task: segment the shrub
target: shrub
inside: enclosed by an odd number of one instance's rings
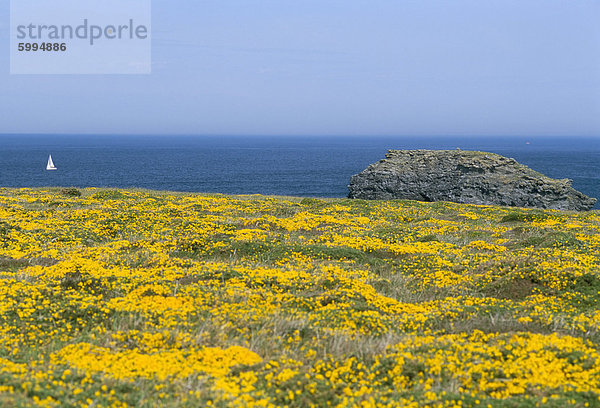
[[[313,198],[303,198],[300,202],[300,204],[305,206],[312,207],[318,207],[323,206],[327,204],[325,201],[319,199]]]
[[[79,197],[82,195],[81,191],[76,188],[72,187],[68,188],[64,188],[61,190],[61,194],[66,196],[73,197]]]
[[[120,199],[125,197],[125,195],[119,191],[117,190],[105,190],[97,193],[92,196],[92,198],[100,200],[108,199],[109,200]]]
[[[521,213],[513,212],[504,216],[504,217],[499,221],[503,223],[508,222],[523,222],[542,221],[548,219],[550,216],[544,213]]]

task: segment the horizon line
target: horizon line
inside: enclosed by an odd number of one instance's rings
[[[600,138],[600,134],[595,135],[583,134],[507,134],[423,134],[399,134],[395,135],[391,134],[323,134],[240,134],[236,133],[226,134],[196,133],[88,133],[68,132],[64,133],[46,132],[42,133],[20,132],[8,133],[0,132],[0,137],[7,136],[111,136],[134,137],[222,137],[248,137],[253,138],[258,137],[311,138],[327,137],[332,138],[405,138],[409,137],[413,138],[417,137],[432,138],[454,138],[458,137],[473,138],[498,138],[500,137],[509,138]]]

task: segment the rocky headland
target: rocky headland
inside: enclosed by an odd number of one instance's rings
[[[432,202],[437,201],[448,201],[471,204],[509,206],[578,211],[591,209],[597,201],[572,188],[570,179],[555,180],[535,171],[511,158],[504,157],[493,153],[456,150],[390,150],[384,159],[371,165],[359,174],[352,176],[349,187],[349,197],[360,199],[402,199]]]

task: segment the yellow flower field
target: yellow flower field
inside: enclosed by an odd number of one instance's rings
[[[575,213],[441,203],[209,195],[97,189],[48,189],[0,189],[0,407],[312,407],[600,407],[600,212]]]

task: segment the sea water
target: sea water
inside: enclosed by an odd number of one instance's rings
[[[5,135],[0,135],[0,187],[27,187],[54,186],[140,188],[193,192],[331,197],[346,197],[349,178],[384,157],[387,149],[454,149],[487,151],[510,157],[552,178],[568,178],[573,180],[573,187],[594,198],[600,198],[600,138],[565,137],[338,137],[180,136]],[[49,153],[58,171],[45,171]]]

